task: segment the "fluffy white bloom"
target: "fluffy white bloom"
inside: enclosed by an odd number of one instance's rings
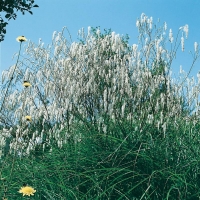
[[[47,52],[46,57],[47,62],[49,59],[49,54]]]
[[[170,29],[169,32],[169,39],[172,44],[173,41],[173,36],[172,29]]]
[[[156,56],[158,62],[160,59],[161,54],[160,51],[157,51],[157,55]]]
[[[153,23],[153,17],[150,17],[150,23]]]
[[[84,38],[84,28],[82,27],[78,32],[78,34],[76,34],[80,37]]]
[[[145,13],[142,13],[141,16],[141,22],[144,22],[146,18]]]
[[[115,32],[112,32],[111,35],[111,42],[114,43],[115,37]]]
[[[159,51],[159,45],[161,40],[160,39],[156,39],[155,42],[156,46],[156,50]]]
[[[58,42],[60,38],[60,36],[58,34],[55,38],[55,42]]]
[[[165,21],[164,25],[164,29],[166,32],[167,28],[167,23]]]
[[[149,39],[147,38],[145,38],[145,44],[146,46]]]
[[[197,52],[198,44],[196,41],[194,44],[194,48],[195,52]]]
[[[133,44],[132,46],[133,54],[134,52],[134,57],[136,57],[137,53],[138,44],[137,46],[137,44]]]
[[[27,68],[25,72],[24,79],[24,80],[28,80],[29,70],[29,68]]]
[[[12,65],[14,66],[11,66],[9,70],[7,75],[8,79],[12,79],[11,78],[15,69],[16,65]]]
[[[160,122],[162,125],[163,121],[163,112],[161,112]]]
[[[184,51],[184,37],[181,37],[181,43],[182,51]]]
[[[42,142],[42,138],[38,136],[35,138],[35,143],[37,144],[41,144]]]
[[[200,82],[200,72],[197,73],[198,81],[198,85]]]
[[[108,126],[104,125],[103,130],[104,133],[106,133],[107,127]]]
[[[42,73],[42,71],[38,70],[40,71],[38,71],[36,76],[39,81],[41,81],[43,76]]]
[[[88,36],[90,36],[91,31],[91,27],[89,25],[88,27]]]
[[[120,38],[118,33],[116,36],[115,34],[115,43],[116,45],[120,43]]]
[[[39,46],[41,43],[42,39],[40,37],[39,40]]]
[[[52,39],[53,41],[57,32],[55,31],[54,30],[52,37]]]
[[[17,141],[20,143],[21,143],[25,140],[21,137],[19,137]]]
[[[182,66],[181,64],[180,66],[180,74],[182,74],[183,73]]]
[[[124,112],[126,103],[125,105],[125,103],[123,104],[121,110],[122,108],[122,117],[124,117]]]
[[[96,33],[99,37],[100,35],[100,29],[97,29]]]
[[[139,26],[140,23],[138,19],[136,22],[136,27],[140,27]]]
[[[165,138],[166,128],[166,121],[162,126],[164,134],[164,138]]]
[[[150,16],[149,23],[149,28],[152,29],[153,22],[153,18],[151,17]]]
[[[183,31],[185,32],[186,35],[186,39],[188,37],[189,27],[187,24],[183,27]]]
[[[2,84],[3,84],[6,77],[8,73],[7,71],[6,73],[5,69],[3,72],[2,70]]]
[[[76,35],[80,36],[81,34],[81,30],[78,30],[78,34]]]
[[[58,53],[59,47],[57,45],[54,50],[54,55],[55,57]]]
[[[6,143],[6,141],[4,137],[1,137],[0,143],[0,147],[4,147]]]

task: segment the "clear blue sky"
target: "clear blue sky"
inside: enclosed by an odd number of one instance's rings
[[[50,44],[52,39],[52,33],[56,31],[60,32],[64,26],[67,26],[71,34],[73,41],[77,40],[77,33],[83,26],[87,32],[87,26],[100,26],[101,30],[110,28],[118,34],[128,34],[130,37],[129,44],[137,43],[138,32],[136,26],[136,19],[140,17],[141,13],[145,13],[148,17],[152,16],[155,23],[159,17],[161,26],[166,21],[169,29],[172,28],[174,36],[176,35],[180,26],[187,24],[189,25],[189,34],[188,39],[185,43],[185,51],[183,54],[180,49],[177,59],[173,61],[172,72],[177,76],[181,65],[183,66],[183,70],[188,72],[192,62],[192,58],[189,52],[190,50],[194,51],[194,41],[200,43],[200,20],[199,16],[200,10],[200,0],[35,0],[35,3],[39,5],[39,8],[32,8],[33,16],[27,12],[24,16],[20,12],[16,14],[18,19],[9,21],[7,28],[7,32],[4,41],[0,43],[0,73],[4,70],[8,69],[11,65],[15,64],[16,60],[12,60],[13,54],[19,51],[19,43],[15,41],[17,37],[23,35],[28,39],[38,44],[39,38],[41,38],[45,45]],[[200,71],[200,62],[197,62],[192,71],[191,75],[195,77],[198,71]]]

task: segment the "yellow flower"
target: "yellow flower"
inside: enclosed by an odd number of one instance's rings
[[[31,116],[27,116],[25,117],[27,121],[31,121]]]
[[[27,81],[24,81],[23,86],[28,87],[32,85]]]
[[[35,195],[33,193],[37,192],[36,191],[35,189],[34,191],[34,188],[27,186],[23,187],[22,186],[20,191],[19,189],[19,193],[23,193],[23,196],[28,195],[26,196]]]
[[[27,40],[24,36],[20,36],[15,39],[19,42],[27,41]]]

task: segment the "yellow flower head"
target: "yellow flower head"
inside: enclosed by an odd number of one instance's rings
[[[23,85],[24,87],[28,87],[32,85],[27,81],[24,81]]]
[[[15,39],[19,42],[27,41],[27,40],[24,36],[20,36]]]
[[[20,191],[19,189],[19,193],[23,193],[23,196],[28,195],[26,196],[35,195],[33,193],[37,192],[36,191],[35,189],[34,191],[34,188],[27,186],[23,187],[22,186]]]
[[[25,117],[27,121],[31,121],[31,116],[27,116]]]

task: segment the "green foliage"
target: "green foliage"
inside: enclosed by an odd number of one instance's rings
[[[0,12],[5,12],[5,18],[8,20],[13,19],[15,20],[17,16],[16,12],[17,11],[21,11],[24,16],[25,12],[26,11],[27,11],[31,14],[33,14],[31,10],[34,7],[40,7],[37,4],[33,5],[34,4],[34,0],[2,0],[0,4]],[[9,23],[5,22],[4,21],[3,19],[0,15],[0,25],[1,23],[0,32],[0,42],[4,40],[4,37],[6,33],[6,25]],[[16,11],[15,10],[16,8]]]
[[[111,37],[112,30],[110,29],[104,29],[104,33],[100,33],[98,36],[97,31],[98,30],[100,29],[100,26],[99,26],[95,28],[93,27],[91,27],[91,33],[94,38],[97,39],[99,38],[104,39],[106,36]],[[126,55],[131,52],[131,46],[130,48],[128,44],[129,38],[128,34],[127,34],[124,36],[119,37],[121,38],[121,42],[123,46],[125,49],[126,50],[122,51],[122,55],[121,59],[126,53]],[[107,55],[107,57],[104,58],[107,59],[107,60],[111,58],[113,59],[113,56],[116,55],[116,52],[115,52],[110,49],[109,52],[104,51],[102,54],[102,56],[103,56]],[[85,38],[78,38],[79,42],[84,45],[86,41],[85,42]]]
[[[92,124],[89,125],[93,132],[88,132],[87,126],[76,123],[75,135],[80,133],[84,136],[80,142],[76,143],[71,140],[61,149],[54,147],[52,153],[46,152],[39,157],[32,155],[28,158],[18,159],[13,162],[13,157],[8,157],[2,161],[6,163],[3,168],[2,176],[6,178],[8,188],[7,197],[11,197],[16,199],[20,199],[20,194],[15,193],[24,182],[34,187],[37,191],[32,199],[60,199],[96,199],[100,200],[109,199],[140,199],[142,196],[147,199],[177,199],[178,194],[180,199],[198,199],[200,193],[198,180],[199,168],[199,160],[194,152],[199,152],[198,143],[187,145],[189,141],[196,141],[189,138],[189,134],[183,135],[183,131],[185,128],[185,124],[181,123],[178,131],[175,127],[168,128],[165,140],[156,139],[152,141],[149,137],[137,138],[137,131],[126,131],[130,134],[124,138],[120,125],[110,126],[107,133],[115,132],[115,135],[96,132]],[[148,127],[149,134],[154,133],[156,129],[152,127]],[[198,127],[193,130],[192,136],[198,133]],[[1,195],[3,195],[3,191],[4,184],[1,184]],[[126,123],[130,128],[130,123],[123,121],[123,127]],[[12,166],[12,178],[9,174]],[[11,182],[16,184],[10,184]]]

